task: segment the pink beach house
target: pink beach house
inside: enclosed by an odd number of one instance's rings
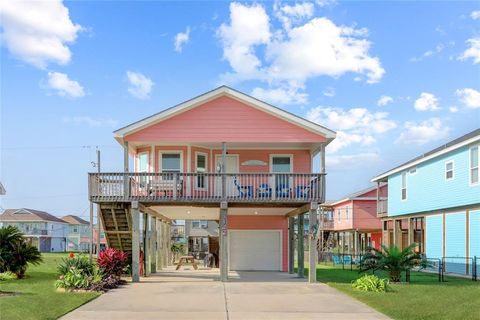
[[[349,195],[342,199],[336,201],[324,203],[321,207],[320,240],[320,246],[322,251],[329,251],[335,248],[341,253],[348,254],[358,254],[362,253],[369,247],[373,247],[379,249],[382,242],[382,223],[381,219],[377,214],[377,200],[380,201],[387,199],[387,185],[374,186]]]
[[[138,282],[139,258],[141,249],[147,275],[169,264],[169,224],[176,219],[219,221],[219,247],[210,249],[220,260],[220,278],[226,282],[230,270],[265,270],[293,272],[294,250],[294,221],[303,226],[303,214],[308,212],[312,221],[311,230],[314,234],[318,205],[325,201],[325,148],[335,137],[335,132],[228,87],[222,86],[115,131],[115,139],[124,147],[124,171],[120,172],[89,174],[89,199],[100,205],[101,215],[109,246],[131,253],[133,279]],[[298,251],[303,262],[303,237],[299,238]],[[312,246],[312,257],[316,256],[316,244]],[[316,161],[319,171],[312,170]],[[313,282],[315,272],[309,276]],[[318,240],[311,237],[312,244]],[[303,264],[299,271],[303,274]]]

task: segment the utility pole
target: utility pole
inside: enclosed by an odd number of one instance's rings
[[[94,209],[93,204],[94,203],[90,201],[90,237],[89,254],[90,262],[94,261],[93,260],[94,248],[94,234],[93,213]],[[100,232],[99,215],[99,205],[97,205],[97,226],[98,230],[97,239],[97,248],[96,253],[98,257],[99,249]],[[93,167],[97,167],[97,171],[99,174],[100,170],[100,151],[98,147],[98,145],[96,148],[97,162],[93,162],[93,160],[91,163]]]

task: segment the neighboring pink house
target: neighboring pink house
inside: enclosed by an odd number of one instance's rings
[[[164,264],[158,258],[166,253],[161,250],[166,245],[160,233],[162,225],[176,219],[220,220],[220,244],[217,252],[211,252],[219,256],[221,279],[226,280],[226,271],[253,270],[293,271],[293,228],[288,228],[296,216],[309,212],[316,217],[316,206],[324,202],[325,188],[325,146],[335,138],[335,132],[230,88],[223,86],[115,131],[115,139],[125,148],[124,172],[114,173],[89,174],[90,199],[101,206],[103,223],[109,245],[131,252],[134,274],[139,243],[144,239],[142,250],[147,251],[146,260],[152,259],[152,271]],[[139,237],[136,233],[138,212],[147,214],[147,232]],[[319,163],[320,173],[313,173],[314,161]],[[150,234],[157,237],[149,250],[150,239],[146,239]],[[133,157],[133,166],[128,160]]]
[[[321,206],[323,214],[323,224],[321,224],[322,242],[322,250],[330,250],[336,247],[341,253],[352,254],[358,254],[364,251],[368,247],[373,247],[379,249],[382,241],[382,224],[381,220],[377,215],[377,199],[382,200],[387,198],[387,186],[385,185],[378,188],[374,186],[350,195],[340,200],[326,203]]]

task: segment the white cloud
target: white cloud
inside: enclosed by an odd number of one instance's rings
[[[290,104],[303,104],[307,102],[307,94],[299,92],[297,88],[291,87],[282,87],[265,89],[258,87],[253,89],[251,95],[259,99],[263,100],[272,104],[279,104],[283,105]]]
[[[366,166],[370,166],[380,161],[380,156],[378,153],[370,152],[364,153],[359,153],[348,155],[329,155],[326,159],[327,167],[335,169],[341,168],[343,170],[348,170],[357,169]],[[329,147],[327,145],[327,150]]]
[[[458,107],[452,106],[450,108],[449,106],[449,110],[451,113],[455,113],[459,111]]]
[[[423,121],[419,123],[411,121],[406,122],[404,125],[404,131],[400,135],[396,141],[396,143],[401,144],[412,144],[421,145],[446,138],[448,136],[451,129],[448,127],[444,126],[439,118],[430,118],[430,119]]]
[[[459,98],[460,100],[467,108],[474,109],[480,108],[480,92],[474,89],[470,88],[463,88],[465,89],[460,89],[456,90],[456,94]]]
[[[265,44],[269,42],[271,34],[270,33],[269,18],[263,7],[259,4],[255,4],[248,6],[233,2],[230,5],[230,24],[222,24],[217,33],[221,40],[223,45],[223,52],[224,58],[228,61],[234,72],[243,77],[255,77],[258,73],[258,69],[261,65],[261,61],[256,57],[254,47],[261,44]]]
[[[391,96],[383,95],[378,99],[377,104],[379,106],[385,106],[393,102],[394,100]]]
[[[440,43],[435,46],[435,48],[426,51],[419,57],[414,57],[409,60],[412,62],[417,62],[423,60],[424,58],[428,58],[439,54],[443,51],[449,47],[453,47],[456,43],[453,41],[451,41],[447,43]]]
[[[315,2],[319,7],[323,7],[332,6],[336,4],[338,2],[335,0],[316,0]]]
[[[56,90],[57,94],[61,96],[66,96],[70,97],[75,98],[83,97],[85,95],[84,88],[76,81],[69,79],[68,75],[63,73],[55,72],[49,72],[48,74],[47,87]]]
[[[113,127],[118,125],[118,121],[117,120],[107,119],[95,119],[88,116],[78,116],[76,117],[64,117],[63,120],[64,123],[70,123],[78,125],[86,125],[92,127]]]
[[[480,62],[480,37],[476,38],[472,38],[467,40],[466,42],[470,47],[463,52],[458,58],[460,60],[466,60],[471,59],[473,60],[473,64],[479,64]]]
[[[415,101],[414,106],[417,111],[436,111],[440,109],[438,99],[435,95],[430,93],[422,92],[419,98]]]
[[[396,122],[388,118],[388,113],[384,112],[371,112],[364,108],[354,108],[347,110],[340,108],[323,107],[319,106],[310,110],[305,117],[309,120],[337,131],[337,137],[329,146],[329,151],[333,153],[348,146],[356,144],[367,146],[375,143],[380,136],[396,127]]]
[[[470,17],[475,20],[480,19],[480,9],[479,11],[475,11],[471,12],[471,13]]]
[[[67,45],[74,43],[78,32],[82,30],[81,26],[72,22],[69,16],[69,9],[63,5],[62,1],[56,0],[49,1],[1,1],[0,23],[3,30],[2,35],[2,44],[7,47],[12,54],[22,60],[39,68],[45,68],[49,62],[65,65],[70,61],[72,53]]]
[[[291,5],[282,5],[278,3],[274,5],[274,16],[282,22],[282,27],[277,29],[271,27],[269,15],[261,4],[244,5],[236,2],[230,4],[230,21],[221,25],[217,32],[223,47],[223,57],[230,65],[232,72],[222,75],[222,82],[232,83],[236,81],[257,80],[268,82],[269,86],[283,88],[290,86],[294,88],[304,88],[306,81],[311,78],[322,76],[328,76],[337,78],[347,73],[353,73],[361,76],[369,83],[378,82],[383,76],[385,72],[381,65],[379,58],[369,54],[371,43],[367,38],[369,32],[364,28],[357,28],[339,25],[326,18],[313,18],[313,6],[307,3]]]
[[[294,5],[282,5],[279,3],[275,3],[273,9],[274,7],[274,12],[276,17],[281,21],[285,29],[290,29],[292,25],[297,24],[307,18],[311,18],[314,13],[314,3],[305,2],[303,3],[297,3]]]
[[[185,32],[183,32],[177,33],[174,40],[175,51],[178,52],[182,52],[183,46],[189,42],[190,28],[188,25]]]
[[[335,89],[332,87],[328,87],[322,92],[324,96],[330,97],[334,97],[335,95]]]
[[[127,75],[128,81],[130,85],[128,88],[128,92],[132,94],[135,97],[141,99],[146,99],[150,98],[150,94],[152,90],[154,83],[151,79],[139,72],[127,71]]]

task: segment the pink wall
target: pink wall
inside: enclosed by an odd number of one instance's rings
[[[387,197],[388,189],[387,185],[384,185],[380,187],[380,193],[379,191],[380,197]],[[359,196],[360,197],[376,197],[377,195],[377,190],[375,189]]]
[[[354,217],[353,228],[361,230],[368,230],[381,229],[382,226],[381,221],[376,214],[376,200],[355,200],[353,203],[354,213]]]
[[[282,142],[296,142],[300,143],[311,142],[322,142],[326,141],[325,137],[314,133],[303,128],[252,107],[229,97],[222,96],[197,107],[131,134],[125,137],[125,141],[145,142],[149,141],[168,142]]]
[[[284,216],[270,216],[232,215],[228,215],[228,229],[235,230],[273,230],[282,230],[283,241],[282,242],[282,271],[287,272],[288,270],[288,219]]]
[[[352,210],[353,206],[352,201],[345,201],[343,202],[338,204],[334,206],[334,212],[333,216],[334,222],[334,230],[349,230],[353,228],[353,217]],[[340,219],[338,219],[338,211],[340,208]],[[348,220],[347,217],[346,210],[348,207]]]

